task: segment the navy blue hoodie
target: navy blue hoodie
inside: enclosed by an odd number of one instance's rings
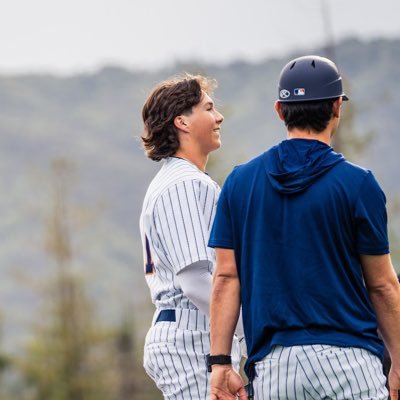
[[[287,194],[296,193],[304,190],[333,167],[339,163],[345,160],[341,154],[335,153],[331,147],[320,141],[305,139],[294,139],[284,141],[279,145],[271,149],[271,159],[266,158],[266,167],[268,176],[273,187],[281,193]]]
[[[321,344],[361,347],[381,356],[383,346],[377,334],[377,321],[364,285],[359,254],[384,254],[389,251],[387,235],[385,197],[371,172],[347,161],[329,146],[317,140],[291,139],[282,142],[251,161],[234,169],[223,186],[208,246],[234,249],[240,284],[244,326],[249,357],[246,366],[261,359],[270,352],[272,345],[286,345]]]

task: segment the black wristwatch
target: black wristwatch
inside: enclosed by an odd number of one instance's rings
[[[227,355],[218,355],[212,356],[208,354],[207,357],[207,368],[208,372],[211,372],[212,370],[212,365],[218,364],[219,365],[228,365],[232,363],[231,356]]]

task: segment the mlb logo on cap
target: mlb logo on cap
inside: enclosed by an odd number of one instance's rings
[[[295,88],[294,91],[294,95],[297,96],[304,96],[305,94],[305,88]]]

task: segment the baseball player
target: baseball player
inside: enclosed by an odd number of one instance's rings
[[[330,147],[331,138],[338,127],[343,100],[348,100],[342,89],[342,79],[335,64],[326,58],[315,56],[305,56],[290,61],[282,70],[279,83],[279,98],[275,104],[277,114],[287,127],[287,139],[247,163],[235,168],[226,181],[222,190],[209,243],[216,248],[217,259],[211,305],[211,354],[209,362],[212,366],[211,388],[213,400],[233,399],[239,393],[241,400],[247,398],[241,379],[231,368],[229,354],[233,330],[241,303],[248,355],[245,368],[253,387],[255,399],[387,399],[388,394],[382,369],[383,344],[377,333],[378,327],[392,359],[389,381],[391,399],[397,399],[400,386],[400,288],[390,257],[387,230],[387,218],[384,194],[370,171],[349,162]]]
[[[210,350],[209,333],[209,305],[212,275],[215,259],[214,250],[207,247],[209,233],[214,217],[220,188],[205,171],[209,153],[221,147],[220,128],[224,117],[218,112],[210,95],[215,82],[204,77],[187,75],[183,77],[162,82],[152,92],[145,103],[142,113],[145,130],[142,138],[147,156],[156,161],[164,160],[162,167],[150,184],[144,200],[140,221],[140,229],[143,246],[145,276],[156,311],[145,341],[144,356],[144,368],[162,392],[165,399],[188,400],[204,400],[209,398],[209,377],[207,373],[207,356]],[[233,356],[238,369],[239,352],[237,346]]]

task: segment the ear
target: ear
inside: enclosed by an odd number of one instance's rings
[[[281,104],[279,101],[275,101],[274,107],[276,112],[277,113],[279,118],[283,121],[284,121],[284,118],[282,113]]]
[[[342,97],[340,97],[333,103],[332,112],[334,117],[336,118],[340,118],[340,111],[342,103],[343,102]]]
[[[188,122],[185,116],[184,115],[180,115],[174,118],[174,126],[179,130],[185,132],[189,132],[188,123]]]

